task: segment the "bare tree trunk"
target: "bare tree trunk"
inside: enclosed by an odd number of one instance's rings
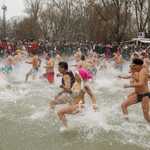
[[[150,39],[150,0],[148,0],[148,36]]]

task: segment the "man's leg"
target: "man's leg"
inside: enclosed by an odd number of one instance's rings
[[[121,105],[124,115],[128,115],[128,112],[127,107],[133,104],[139,103],[139,101],[137,99],[137,94],[135,94],[131,96],[121,104]]]
[[[26,75],[26,80],[25,81],[27,82],[29,76],[33,74],[32,73],[30,70]]]
[[[42,75],[38,78],[41,79],[45,79],[45,77],[46,76]]]
[[[141,103],[143,111],[144,117],[148,122],[150,122],[149,109],[149,97],[147,96],[143,98]]]

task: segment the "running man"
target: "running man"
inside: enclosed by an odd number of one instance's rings
[[[6,51],[5,53],[6,55],[5,66],[0,68],[0,71],[5,71],[6,73],[10,73],[12,70],[12,64],[15,65],[14,61],[13,63],[13,58],[11,56],[9,51]]]
[[[57,55],[56,56],[56,61],[57,63],[61,62],[61,55],[60,57],[61,54],[59,50],[56,50]]]
[[[78,62],[79,64],[81,57],[81,56],[79,52],[76,51],[78,50],[74,50],[74,58],[70,59],[73,60],[75,59],[77,64]]]
[[[115,60],[115,61],[114,65],[112,65],[116,70],[118,66],[118,62],[119,58],[117,54],[115,53],[114,52],[114,57],[111,59],[107,61],[110,61]]]
[[[96,76],[97,72],[96,64],[97,66],[101,65],[100,61],[96,58],[93,56],[93,53],[89,53],[89,59],[87,60],[90,64],[91,62],[91,65],[89,69],[91,70],[91,74],[94,76]]]
[[[54,81],[54,74],[55,76],[54,71],[54,63],[55,65],[54,60],[55,59],[51,58],[51,54],[46,54],[46,57],[47,61],[46,66],[43,66],[43,68],[46,68],[46,73],[40,76],[40,79],[47,78],[50,83],[53,83]]]
[[[70,65],[73,66],[77,67],[77,69],[80,69],[81,68],[87,71],[88,72],[89,71],[90,63],[86,60],[84,55],[81,56],[81,61],[75,65]]]
[[[124,115],[128,115],[128,112],[127,107],[134,104],[141,102],[142,107],[143,111],[144,117],[148,122],[150,122],[149,109],[149,101],[150,95],[148,85],[148,75],[147,70],[141,65],[143,65],[143,61],[139,59],[134,59],[133,61],[133,65],[135,69],[138,73],[135,79],[135,81],[136,83],[129,85],[125,84],[124,87],[124,88],[128,88],[132,87],[135,88],[135,94],[134,94],[131,96],[125,101],[121,104],[121,105]]]
[[[17,52],[14,52],[14,57],[13,58],[15,65],[15,69],[19,69],[20,66],[19,61],[22,60],[20,54],[19,56]]]
[[[118,59],[116,63],[117,63],[116,66],[116,68],[120,70],[121,73],[123,69],[123,64],[124,60],[121,54],[118,52],[117,55],[118,55]]]
[[[34,51],[33,50],[30,54],[32,58],[31,61],[32,62],[27,62],[27,61],[24,63],[32,64],[32,69],[26,74],[26,78],[25,81],[27,82],[29,76],[32,75],[33,80],[34,80],[38,71],[38,67],[40,67],[41,61],[41,59],[36,55]]]
[[[62,85],[63,85],[67,88],[71,89],[74,83],[75,83],[75,79],[73,74],[72,71],[68,70],[68,64],[65,62],[60,62],[58,65],[58,71],[61,73],[56,76],[60,76],[60,74],[63,74],[62,81]],[[73,103],[73,95],[71,94],[66,94],[64,89],[62,90],[55,95],[55,99],[51,100],[50,103],[50,108],[48,118],[53,111],[54,111],[55,107],[55,105],[62,104],[70,103],[68,104],[72,105]],[[64,92],[65,94],[62,96],[61,96]]]

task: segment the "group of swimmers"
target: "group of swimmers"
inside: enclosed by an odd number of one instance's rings
[[[89,52],[89,58],[85,60],[85,57],[79,49],[74,51],[74,59],[76,60],[76,64],[71,66],[77,67],[74,75],[71,70],[68,70],[68,64],[61,61],[60,53],[61,52],[57,51],[57,55],[55,60],[51,56],[50,54],[44,54],[44,57],[46,65],[42,67],[46,69],[46,73],[45,73],[39,77],[41,79],[46,78],[50,83],[54,83],[54,79],[55,73],[54,74],[55,61],[59,64],[58,65],[58,69],[59,73],[55,75],[57,77],[62,76],[62,83],[60,86],[61,90],[56,94],[54,99],[50,101],[50,107],[48,116],[49,118],[54,111],[56,105],[61,104],[67,104],[68,102],[69,106],[59,109],[57,113],[60,119],[64,125],[66,129],[62,132],[67,132],[68,130],[67,119],[65,114],[71,114],[73,115],[78,113],[82,113],[86,108],[84,96],[87,92],[91,98],[93,104],[93,108],[95,111],[99,111],[95,98],[90,88],[87,84],[90,78],[94,83],[94,79],[98,70],[106,70],[107,68],[106,60],[105,55],[100,56],[102,57],[101,61],[98,60],[98,58],[94,57],[93,53]],[[134,56],[131,56],[131,60],[130,71],[131,75],[125,77],[117,76],[122,79],[130,79],[130,85],[125,84],[123,88],[129,88],[131,87],[135,89],[127,96],[127,100],[124,101],[121,105],[124,115],[128,115],[127,107],[133,104],[141,102],[143,111],[144,117],[150,123],[149,108],[149,101],[150,95],[148,85],[148,80],[150,77],[148,66],[148,60],[142,56],[138,57]],[[26,75],[26,82],[31,74],[34,80],[41,64],[41,58],[35,54],[34,51],[30,53],[31,59],[30,61],[25,60],[25,63],[32,64],[32,68]],[[19,63],[20,58],[17,54],[12,58],[9,51],[6,51],[5,67],[2,67],[0,70],[9,73],[12,69],[12,65],[20,64]],[[116,54],[114,54],[114,57],[108,61],[115,60],[114,68],[122,71],[123,67],[124,60],[119,52]],[[24,54],[26,58],[26,51]]]

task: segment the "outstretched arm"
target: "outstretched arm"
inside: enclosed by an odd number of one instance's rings
[[[123,77],[119,75],[118,77],[124,79],[128,79],[132,78],[132,75]]]

